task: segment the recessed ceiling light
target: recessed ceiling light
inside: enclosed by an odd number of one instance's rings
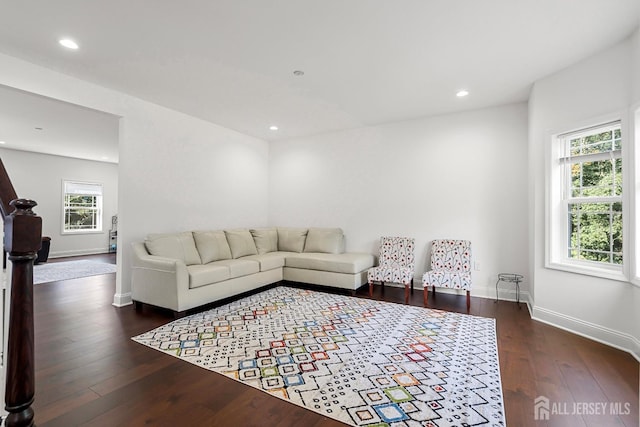
[[[60,39],[59,42],[61,45],[67,48],[75,50],[79,48],[78,44],[74,41],[70,39]]]
[[[101,159],[104,160],[108,160],[108,157],[106,156],[102,156]]]
[[[303,76],[305,74],[304,71],[300,70],[294,70],[293,73],[295,76]]]
[[[0,141],[0,145],[2,145],[6,144],[6,141]]]
[[[456,94],[457,97],[465,97],[470,94],[469,93],[468,91],[463,89],[464,90],[459,90]]]
[[[269,127],[270,130],[275,131],[279,129],[278,126],[273,125]]]

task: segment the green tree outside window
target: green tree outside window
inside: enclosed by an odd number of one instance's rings
[[[621,145],[621,133],[619,124],[609,129],[569,139],[569,152],[570,176],[568,208],[569,231],[568,242],[568,258],[616,264],[622,264],[623,260],[622,170]]]

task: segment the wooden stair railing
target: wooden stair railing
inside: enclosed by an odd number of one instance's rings
[[[42,242],[42,219],[31,210],[37,204],[34,200],[19,199],[3,164],[0,159],[0,209],[4,223],[4,249],[9,255],[9,259],[12,263],[11,292],[9,308],[9,326],[5,370],[6,377],[5,408],[8,414],[4,424],[9,427],[34,426],[34,411],[31,406],[34,400],[35,388],[34,347],[33,280],[33,266]]]

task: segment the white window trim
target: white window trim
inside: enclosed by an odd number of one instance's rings
[[[637,258],[640,254],[640,223],[640,209],[637,204],[640,203],[640,181],[640,150],[635,150],[635,144],[640,142],[640,102],[631,106],[629,116],[629,132],[627,156],[632,164],[628,176],[629,182],[633,183],[632,190],[629,195],[630,200],[629,217],[634,219],[630,222],[629,231],[634,240],[629,247],[629,256],[632,261],[630,267],[631,283],[640,288],[640,262]]]
[[[545,198],[546,202],[545,213],[545,267],[547,268],[626,282],[630,282],[630,265],[635,264],[635,260],[630,250],[630,240],[632,236],[630,229],[630,204],[630,194],[634,187],[629,185],[631,181],[631,159],[628,148],[633,141],[630,135],[629,123],[626,112],[618,112],[606,116],[590,119],[547,133],[545,152]],[[558,164],[558,159],[563,157],[562,148],[558,141],[562,135],[617,121],[620,122],[622,138],[622,157],[623,179],[622,209],[623,217],[623,264],[619,266],[589,261],[570,259],[566,254],[566,205],[562,199],[562,192],[557,183],[563,180],[563,168]]]
[[[102,183],[91,182],[67,179],[63,179],[61,189],[62,214],[61,217],[61,235],[74,235],[97,234],[104,234],[104,205],[104,188]],[[100,212],[98,220],[98,230],[65,230],[65,200],[66,190],[65,185],[66,183],[79,184],[83,184],[95,186],[99,186],[101,189],[101,201]]]

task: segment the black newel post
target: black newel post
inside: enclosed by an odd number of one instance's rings
[[[42,219],[33,213],[32,208],[37,205],[35,201],[23,199],[15,199],[9,204],[16,209],[4,219],[5,247],[12,265],[8,344],[7,351],[5,408],[9,413],[5,425],[9,427],[28,427],[34,425],[34,412],[31,406],[34,400],[35,388],[34,349],[33,277],[33,267],[41,242]]]

